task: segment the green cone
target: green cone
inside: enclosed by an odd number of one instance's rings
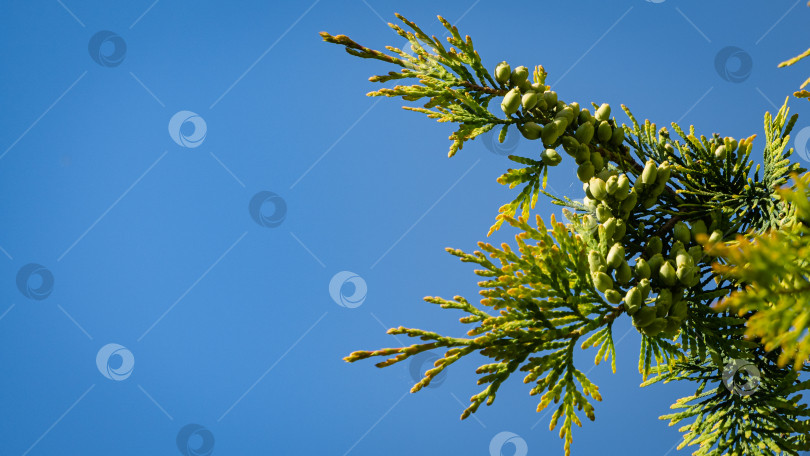
[[[509,64],[505,61],[503,61],[497,65],[494,72],[495,76],[495,80],[501,84],[505,84],[509,81],[511,73],[511,69]]]
[[[518,111],[521,103],[521,97],[519,89],[513,88],[505,95],[501,103],[501,107],[503,111],[506,115],[511,115]]]
[[[594,285],[597,290],[604,293],[607,290],[613,288],[613,281],[607,273],[603,272],[597,272],[592,275]]]
[[[595,118],[599,121],[605,121],[609,119],[611,111],[609,104],[603,103],[597,110],[595,114]]]
[[[555,149],[545,149],[541,154],[541,160],[549,166],[557,166],[561,162],[562,158],[559,154]]]

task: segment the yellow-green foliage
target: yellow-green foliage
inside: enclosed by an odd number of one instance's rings
[[[474,263],[482,267],[476,274],[487,279],[479,283],[482,297],[481,304],[495,312],[489,313],[477,308],[459,295],[452,300],[426,296],[426,301],[448,309],[460,309],[468,314],[460,319],[461,323],[476,325],[467,332],[467,338],[445,337],[433,332],[401,327],[389,329],[388,334],[403,334],[434,342],[403,347],[351,353],[345,360],[351,362],[375,356],[392,357],[376,365],[383,367],[402,361],[423,351],[439,348],[447,348],[444,355],[410,391],[415,392],[428,385],[436,375],[462,357],[476,351],[494,361],[477,368],[478,385],[486,384],[487,388],[470,398],[471,404],[460,416],[464,420],[483,403],[491,405],[502,382],[516,371],[526,372],[523,383],[534,383],[530,395],[541,395],[537,410],[543,410],[553,402],[559,405],[552,416],[550,430],[563,418],[560,434],[568,450],[572,440],[572,424],[582,425],[576,411],[583,411],[591,421],[595,418],[593,406],[587,396],[601,402],[598,387],[574,366],[573,355],[576,345],[586,348],[599,346],[596,362],[613,356],[615,369],[615,355],[612,334],[612,322],[621,313],[621,309],[606,302],[595,288],[588,274],[588,244],[582,237],[572,232],[551,215],[551,228],[547,229],[541,218],[537,215],[535,228],[522,218],[504,217],[509,224],[523,231],[516,236],[518,250],[514,251],[505,242],[500,249],[486,243],[479,243],[480,250],[470,254],[454,249],[446,249],[464,262]],[[497,261],[499,266],[488,259],[487,255]]]
[[[729,309],[746,318],[746,335],[752,338],[759,338],[766,351],[779,350],[778,365],[783,366],[792,362],[794,368],[798,370],[810,359],[810,252],[810,173],[794,178],[795,184],[792,189],[780,189],[779,193],[792,207],[795,218],[791,223],[779,230],[771,230],[758,236],[748,237],[739,234],[734,242],[706,246],[709,253],[720,257],[724,261],[715,264],[713,269],[724,277],[741,284],[742,288],[733,292],[716,305],[718,311]]]
[[[792,65],[805,58],[810,56],[810,47],[807,50],[800,54],[790,59],[779,64],[780,68]],[[800,90],[793,94],[798,98],[806,98],[810,102],[810,91],[804,90],[810,83],[810,78],[809,78],[803,82],[800,87]],[[807,6],[810,7],[810,2],[808,2]]]

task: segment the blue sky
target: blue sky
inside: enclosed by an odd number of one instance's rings
[[[479,141],[447,159],[449,127],[401,109],[399,101],[364,97],[379,86],[366,78],[393,68],[347,55],[341,47],[323,43],[317,33],[346,34],[371,48],[403,43],[386,25],[398,11],[434,35],[445,32],[435,17],[439,13],[471,36],[489,69],[503,59],[515,65],[545,65],[553,88],[567,101],[627,104],[639,119],[695,125],[701,133],[740,137],[759,134],[754,150],[762,150],[762,115],[782,102],[810,73],[810,61],[785,70],[775,65],[807,48],[810,11],[802,1],[678,2],[497,2],[362,1],[248,2],[135,1],[123,3],[61,0],[5,2],[1,17],[0,208],[0,294],[0,455],[82,454],[183,454],[178,446],[201,448],[201,454],[487,454],[494,438],[512,441],[501,451],[534,454],[561,454],[563,445],[518,378],[502,387],[496,402],[462,423],[457,417],[478,390],[473,374],[478,358],[456,363],[438,387],[407,395],[413,382],[408,364],[379,370],[370,361],[349,365],[340,358],[355,350],[397,345],[384,328],[403,325],[462,335],[457,315],[421,301],[425,295],[476,297],[477,288],[472,269],[444,252],[446,246],[471,250],[483,239],[499,207],[515,194],[494,181],[512,163]],[[689,394],[691,385],[659,385],[641,390],[636,365],[639,337],[625,319],[618,322],[618,373],[601,365],[590,372],[605,400],[596,407],[597,421],[575,432],[574,454],[672,454],[680,433],[657,419],[676,398]],[[581,198],[583,194],[568,157],[549,178],[554,192]],[[789,102],[801,116],[796,129],[810,128],[810,104]],[[724,62],[719,73],[715,56],[730,45],[741,49]],[[17,274],[32,262],[41,271],[18,285]],[[518,142],[517,154],[536,154],[538,143]],[[545,216],[559,209],[541,200],[536,212]],[[491,241],[511,241],[515,233],[504,228]],[[576,363],[589,370],[594,353],[583,353]],[[330,294],[330,280],[343,271],[337,291]],[[168,127],[175,114],[180,129]]]

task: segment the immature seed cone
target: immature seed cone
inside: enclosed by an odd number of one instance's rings
[[[612,213],[609,207],[603,202],[596,207],[596,211],[597,219],[600,223],[606,222],[610,218],[612,217]]]
[[[594,119],[590,113],[588,109],[581,109],[578,118],[580,124],[589,123],[593,123]]]
[[[664,259],[661,253],[657,253],[652,255],[647,262],[650,268],[652,277],[658,277],[660,269],[664,263]]]
[[[591,161],[594,165],[596,171],[597,171],[601,170],[604,166],[604,160],[601,154],[596,150],[595,150],[591,152],[590,162]]]
[[[614,217],[610,217],[603,223],[606,238],[611,239],[613,238],[616,230],[617,220],[619,220]]]
[[[707,233],[707,226],[703,220],[699,220],[692,222],[690,232],[694,240],[698,234],[703,234]]]
[[[594,132],[594,126],[589,122],[584,122],[584,123],[580,120],[581,124],[576,131],[575,137],[579,143],[585,144],[589,144],[593,138]],[[586,110],[582,112],[587,112]]]
[[[733,152],[737,149],[738,143],[733,137],[725,137],[724,140],[724,144],[729,152]]]
[[[544,144],[548,147],[552,146],[556,142],[560,135],[557,130],[557,126],[553,123],[547,123],[543,128],[541,135],[542,140]]]
[[[666,318],[655,318],[650,324],[640,329],[646,335],[650,337],[656,336],[663,331],[666,326]]]
[[[598,200],[604,200],[607,195],[606,184],[603,180],[597,177],[592,177],[589,181],[589,189],[592,195]]]
[[[642,300],[646,300],[649,296],[649,294],[651,290],[651,284],[649,280],[650,279],[641,279],[638,284],[638,288],[642,293]]]
[[[687,287],[691,287],[696,285],[699,281],[698,270],[695,266],[684,265],[684,266],[678,268],[676,272],[677,277],[680,283]]]
[[[550,123],[555,126],[558,135],[562,135],[565,131],[569,124],[568,119],[565,117],[557,117]]]
[[[726,157],[726,150],[725,145],[721,145],[715,149],[714,154],[715,158],[718,160],[724,160]]]
[[[709,237],[708,241],[710,242],[708,243],[714,243],[721,242],[723,237],[723,234],[721,230],[716,230],[712,232],[712,233]]]
[[[610,140],[612,133],[612,129],[607,121],[604,120],[599,123],[597,130],[597,138],[600,142],[604,143]]]
[[[625,133],[624,128],[618,127],[613,130],[609,143],[617,146],[623,143],[625,138]]]
[[[647,244],[645,247],[645,253],[649,256],[651,256],[662,251],[663,246],[663,242],[659,236],[653,236],[648,239]]]
[[[675,224],[673,231],[673,235],[675,239],[681,241],[684,245],[688,245],[690,241],[691,234],[689,229],[685,223],[680,221]]]
[[[557,166],[561,162],[562,158],[555,149],[545,149],[541,154],[541,160],[549,166]]]
[[[692,258],[693,262],[691,263],[695,264],[699,263],[703,256],[704,255],[702,246],[696,245],[695,245],[690,247],[687,251]]]
[[[650,278],[650,267],[647,261],[642,258],[636,260],[634,273],[636,278],[640,280],[641,279]]]
[[[527,92],[522,96],[521,101],[522,106],[524,111],[528,111],[535,107],[537,103],[538,98],[538,94],[534,92]]]
[[[616,269],[615,274],[616,281],[622,284],[628,284],[632,277],[632,269],[624,258]]]
[[[518,66],[511,72],[510,77],[510,84],[513,86],[518,86],[524,82],[528,81],[529,72],[528,68],[524,66]]]
[[[686,267],[690,267],[694,266],[694,261],[692,256],[688,252],[684,250],[680,250],[676,255],[676,268],[681,269],[679,268]]]
[[[574,137],[566,135],[562,137],[561,142],[565,151],[571,155],[575,154],[578,149],[580,145]]]
[[[549,108],[556,106],[558,100],[557,99],[557,93],[553,91],[545,91],[543,94],[543,98]]]
[[[511,73],[511,66],[505,61],[503,61],[497,65],[495,69],[494,76],[495,74],[495,80],[501,84],[505,84],[509,81]]]
[[[529,80],[525,80],[521,82],[516,86],[521,90],[521,92],[527,93],[527,92],[531,91],[532,87],[531,81]]]
[[[658,171],[655,162],[651,159],[646,162],[646,163],[641,175],[641,182],[646,185],[650,185],[654,184],[657,177],[657,173]]]
[[[612,268],[617,268],[621,263],[624,259],[625,255],[625,251],[623,245],[617,242],[611,247],[607,256],[606,261],[607,265]]]
[[[604,293],[607,290],[613,288],[613,281],[609,275],[604,272],[597,272],[592,275],[594,285],[597,290]]]
[[[606,167],[597,173],[597,177],[598,177],[606,182],[608,178],[613,175],[613,171]]]
[[[613,304],[617,304],[621,302],[623,297],[622,296],[620,292],[619,292],[614,289],[609,289],[605,292],[605,296],[608,301],[609,302]]]
[[[533,140],[539,138],[543,130],[543,127],[536,123],[531,121],[524,124],[519,130],[523,136],[528,139]]]
[[[684,251],[685,247],[683,243],[679,240],[675,240],[670,247],[668,258],[674,260],[679,252]]]
[[[563,108],[556,113],[555,118],[563,118],[567,119],[569,125],[573,122],[576,117],[573,110],[570,106],[564,106],[563,104]],[[558,102],[558,104],[560,103],[562,102]]]
[[[590,157],[591,153],[589,147],[584,144],[580,144],[574,154],[575,160],[577,164],[581,164],[587,161],[590,161]]]
[[[616,227],[613,238],[618,241],[624,238],[626,231],[627,226],[623,219],[617,219],[616,222]]]
[[[633,315],[640,309],[642,302],[642,294],[641,290],[637,287],[633,287],[628,290],[625,296],[625,307],[629,315]]]
[[[674,286],[677,280],[676,270],[672,263],[672,260],[666,260],[661,266],[659,270],[659,277],[664,284],[669,287]]]
[[[609,119],[611,111],[609,104],[603,103],[597,110],[595,114],[595,118],[599,121],[605,121]]]
[[[656,308],[649,306],[643,306],[632,316],[633,324],[638,328],[643,328],[651,324],[656,317]]]
[[[615,194],[618,189],[618,177],[615,175],[611,175],[605,182],[605,187],[608,194],[613,195]]]
[[[581,182],[587,182],[594,174],[594,165],[589,161],[587,161],[581,164],[580,164],[577,170],[577,176]]]
[[[658,168],[657,177],[656,175],[655,184],[656,189],[659,193],[664,190],[667,182],[671,174],[672,169],[672,165],[668,161],[664,161]]]
[[[591,273],[602,272],[606,272],[606,265],[605,260],[601,253],[595,250],[591,250],[589,253],[588,258],[590,270]]]
[[[626,174],[620,174],[617,179],[617,184],[616,195],[626,194],[629,190],[630,186],[630,181]],[[622,199],[626,198],[626,195]]]
[[[520,94],[519,89],[513,88],[505,95],[501,103],[501,107],[503,111],[506,115],[511,115],[518,111],[521,103],[521,98]]]
[[[638,194],[634,187],[621,202],[620,209],[621,213],[623,214],[623,218],[627,218],[636,205],[638,200]]]

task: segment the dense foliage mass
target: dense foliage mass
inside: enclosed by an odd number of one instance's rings
[[[345,46],[347,53],[390,63],[402,69],[369,78],[380,83],[415,78],[416,83],[380,89],[368,95],[398,97],[408,101],[426,100],[422,106],[405,108],[456,125],[448,155],[452,156],[468,142],[498,127],[500,142],[509,134],[518,134],[541,145],[535,157],[509,156],[519,166],[504,173],[497,181],[520,190],[514,200],[501,207],[490,233],[506,223],[517,229],[516,248],[479,243],[480,250],[472,253],[446,249],[464,262],[476,263],[482,298],[478,307],[458,295],[453,300],[427,296],[428,302],[466,313],[459,321],[471,326],[465,337],[452,337],[417,329],[393,327],[389,334],[404,334],[424,341],[410,346],[352,353],[345,359],[351,362],[375,356],[388,357],[376,366],[388,366],[430,349],[445,353],[411,390],[418,391],[454,362],[474,352],[492,360],[477,369],[478,385],[486,385],[461,415],[462,419],[494,400],[500,385],[518,371],[539,398],[538,411],[555,404],[550,429],[558,427],[569,455],[573,424],[581,425],[581,414],[594,420],[594,401],[602,401],[598,388],[574,363],[575,348],[596,348],[595,363],[610,359],[615,372],[614,321],[629,317],[642,336],[638,366],[644,385],[673,381],[694,382],[696,393],[673,404],[674,413],[661,417],[673,423],[683,422],[684,445],[699,444],[695,454],[791,454],[810,449],[810,411],[799,400],[810,384],[799,377],[810,356],[810,240],[810,178],[798,164],[790,161],[789,135],[798,117],[789,115],[787,101],[775,115],[765,114],[763,165],[754,167],[750,156],[755,135],[741,139],[701,134],[673,123],[668,128],[637,121],[626,106],[621,107],[630,124],[619,124],[610,105],[567,101],[545,83],[546,69],[499,63],[490,74],[468,37],[439,17],[449,34],[449,48],[403,17],[397,16],[410,30],[391,24],[411,49],[386,48],[388,53],[367,48],[342,35],[321,34],[325,41]],[[566,155],[577,163],[576,174],[587,196],[581,202],[553,196],[544,191],[548,169],[559,165]],[[529,214],[541,192],[565,208],[566,223],[551,218],[547,226],[538,215],[532,224]],[[728,370],[749,373],[746,379],[731,377]]]

